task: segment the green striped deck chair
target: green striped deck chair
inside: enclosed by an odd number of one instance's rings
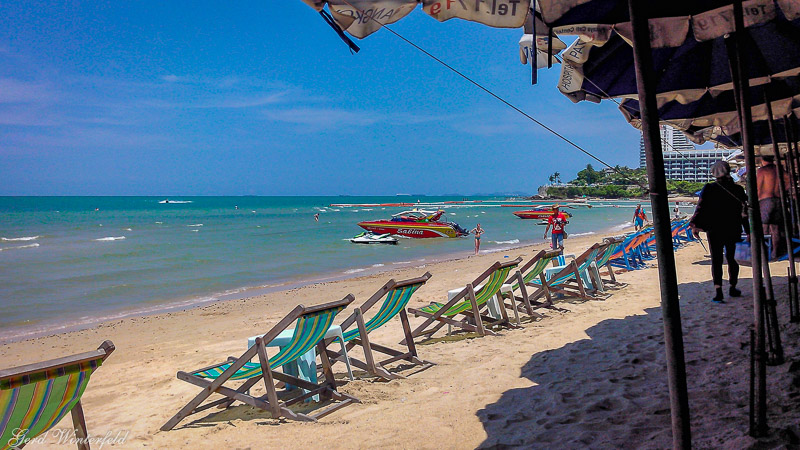
[[[257,338],[255,344],[238,358],[230,357],[228,361],[188,372],[178,372],[177,378],[203,388],[201,392],[160,428],[163,432],[170,430],[186,417],[216,406],[227,409],[236,400],[269,412],[276,419],[281,417],[302,421],[314,421],[350,403],[359,403],[359,399],[337,391],[324,337],[336,315],[353,301],[355,297],[351,294],[341,300],[311,307],[297,306],[265,335]],[[324,382],[316,384],[275,370],[295,360],[316,347],[322,363]],[[338,401],[314,414],[304,414],[292,411],[289,406],[318,395],[325,400]],[[295,327],[291,342],[269,358],[265,346],[294,323]],[[300,394],[279,401],[276,386],[276,381],[302,388],[288,392]],[[263,379],[267,393],[261,397],[254,397],[249,394],[249,389]],[[245,380],[236,390],[224,385],[235,380]],[[224,398],[201,405],[209,397],[216,393]],[[258,363],[249,362],[257,357]]]
[[[487,301],[499,293],[501,287],[511,271],[517,267],[523,258],[519,257],[514,260],[502,263],[497,261],[445,304],[434,302],[427,306],[417,309],[408,307],[408,311],[418,317],[426,317],[425,321],[412,332],[412,336],[403,340],[400,344],[404,344],[415,337],[424,336],[430,337],[445,325],[451,325],[467,331],[476,332],[482,336],[487,334],[496,335],[493,331],[486,329],[484,322],[491,326],[512,326],[503,302],[499,302],[501,318],[495,318],[481,313],[487,308]],[[474,287],[479,285],[486,279],[485,285],[476,292]],[[466,316],[461,321],[455,318],[460,315]]]
[[[600,244],[596,242],[582,254],[565,266],[558,272],[545,281],[537,280],[532,280],[531,284],[539,289],[533,295],[534,299],[541,297],[546,290],[568,296],[576,296],[586,300],[598,298],[594,292],[590,293],[589,290],[595,291],[590,287],[584,286],[581,274],[589,269],[590,264],[596,260],[598,254],[605,249],[609,245],[606,243]]]
[[[542,316],[533,311],[537,308],[547,308],[556,309],[553,305],[551,296],[546,287],[546,283],[539,286],[544,286],[545,302],[540,302],[528,295],[528,288],[534,280],[544,281],[544,274],[545,270],[557,257],[561,255],[561,250],[541,250],[509,277],[504,286],[507,290],[510,285],[510,292],[504,291],[503,299],[509,298],[512,302],[511,306],[516,312],[518,309],[517,302],[521,303],[524,310],[531,318],[541,318]],[[519,290],[520,296],[514,294]]]
[[[389,379],[406,378],[399,374],[390,372],[385,366],[398,361],[404,361],[416,366],[431,367],[433,363],[421,360],[418,356],[413,340],[406,339],[406,351],[400,351],[372,342],[368,334],[381,327],[398,315],[406,338],[412,336],[406,308],[414,293],[430,279],[431,275],[428,271],[421,277],[400,281],[390,280],[342,322],[341,327],[348,352],[357,345],[362,347],[365,357],[365,362],[349,356],[351,364],[366,371],[374,376],[389,380]],[[365,315],[382,297],[384,300],[377,312],[370,319],[365,321]],[[344,361],[345,356],[332,350],[328,350],[329,356],[337,361]],[[377,361],[374,353],[382,353],[390,357],[382,361]]]
[[[0,371],[0,449],[21,448],[29,441],[53,428],[67,413],[71,413],[78,449],[89,449],[88,435],[81,403],[81,398],[92,374],[115,349],[112,341],[104,341],[97,350],[75,355]]]

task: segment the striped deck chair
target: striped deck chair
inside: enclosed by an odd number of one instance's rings
[[[625,283],[618,282],[615,276],[614,269],[611,263],[612,258],[620,253],[625,238],[617,237],[612,237],[610,238],[605,238],[604,242],[608,244],[604,251],[599,254],[596,261],[596,265],[598,270],[597,277],[601,276],[600,270],[605,267],[608,273],[609,278],[607,279],[600,278],[601,282],[608,283],[620,288],[628,285]]]
[[[509,277],[503,286],[502,295],[504,300],[507,298],[516,303],[521,303],[522,309],[532,318],[541,318],[542,316],[534,311],[534,309],[543,308],[556,309],[553,304],[551,296],[546,284],[543,284],[546,301],[542,302],[536,300],[532,300],[528,293],[527,287],[530,286],[533,280],[538,279],[541,281],[545,280],[544,272],[548,265],[555,261],[561,254],[561,250],[541,250]],[[505,305],[518,310],[519,306],[515,305]],[[519,290],[520,296],[514,294]]]
[[[355,309],[352,315],[345,319],[341,325],[346,346],[351,364],[366,371],[374,376],[389,380],[406,377],[391,372],[384,366],[399,361],[405,361],[415,365],[430,367],[433,363],[419,359],[415,345],[411,338],[411,330],[406,309],[409,302],[414,293],[431,278],[431,274],[427,271],[423,276],[401,281],[390,280],[373,295],[360,307]],[[407,350],[403,352],[371,342],[369,335],[372,331],[384,325],[399,314],[405,338]],[[382,298],[385,298],[379,309],[366,323],[363,315]],[[357,345],[361,346],[365,356],[365,361],[360,361],[352,356],[348,352]],[[343,354],[328,349],[328,355],[335,361],[345,361]],[[389,358],[382,361],[376,361],[375,352],[386,354]],[[357,326],[350,330],[353,325]]]
[[[228,361],[188,372],[178,371],[177,378],[203,388],[201,392],[160,428],[168,432],[187,416],[218,406],[226,409],[236,400],[269,412],[276,419],[281,417],[302,421],[314,421],[350,403],[361,403],[356,398],[337,391],[324,337],[336,315],[353,301],[355,297],[351,294],[341,300],[311,307],[297,306],[265,335],[256,338],[255,344],[238,358],[230,357]],[[316,384],[275,370],[295,360],[316,346],[322,363],[324,380],[321,384]],[[287,407],[319,394],[324,399],[338,400],[333,405],[315,414],[304,414],[293,411]],[[267,355],[266,345],[296,321],[292,341],[269,359]],[[301,388],[287,392],[300,394],[279,401],[275,380]],[[263,378],[267,395],[260,397],[254,397],[248,394],[250,388]],[[229,381],[245,380],[236,390],[224,385]],[[224,398],[201,405],[209,396],[220,393]],[[249,362],[257,357],[258,363]]]
[[[88,435],[81,403],[81,398],[92,374],[116,348],[111,341],[104,341],[97,350],[75,355],[0,371],[0,449],[22,448],[28,440],[33,439],[54,427],[67,413],[71,414],[78,449],[89,449]]]
[[[501,319],[496,319],[483,313],[487,308],[487,302],[499,292],[509,273],[521,262],[523,258],[519,257],[514,260],[502,263],[497,261],[446,303],[434,302],[427,306],[417,309],[408,307],[408,311],[418,317],[424,317],[426,320],[412,332],[411,339],[422,336],[431,336],[446,325],[454,326],[470,332],[476,332],[482,336],[487,334],[496,335],[493,331],[485,329],[484,322],[491,326],[512,326],[503,302],[501,302],[500,309]],[[476,292],[474,287],[485,281],[485,285]],[[461,321],[455,318],[460,315],[465,316]],[[405,338],[400,344],[405,344],[410,338]]]
[[[596,293],[598,290],[591,286],[585,286],[581,276],[582,272],[588,270],[589,266],[596,260],[599,253],[606,248],[608,244],[603,244],[595,243],[582,254],[566,265],[558,272],[554,274],[548,279],[543,284],[541,280],[532,280],[531,284],[539,289],[533,295],[534,299],[541,298],[546,290],[568,296],[577,296],[584,299],[598,299]]]

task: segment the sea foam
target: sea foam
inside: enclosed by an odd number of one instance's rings
[[[22,237],[14,238],[8,238],[4,237],[0,238],[0,240],[5,241],[29,241],[38,239],[41,236],[35,236]]]
[[[110,237],[106,237],[95,239],[95,241],[110,241],[123,240],[127,238],[124,236],[120,236],[112,237],[114,236]]]
[[[33,244],[11,247],[0,248],[0,251],[29,248],[39,247],[41,245],[37,243],[33,243]]]
[[[494,243],[499,244],[516,244],[520,242],[519,239],[511,239],[513,240],[501,241],[493,241]]]

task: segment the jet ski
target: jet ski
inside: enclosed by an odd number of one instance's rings
[[[395,245],[398,243],[398,239],[389,233],[381,234],[377,234],[370,232],[363,232],[354,237],[350,239],[350,242],[360,244],[388,244]]]

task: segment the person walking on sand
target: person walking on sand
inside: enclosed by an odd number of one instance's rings
[[[475,254],[476,256],[479,252],[480,248],[480,243],[481,237],[485,230],[481,228],[481,226],[479,222],[476,227],[469,232],[475,235]]]
[[[644,222],[648,220],[645,212],[641,204],[637,204],[636,210],[634,212],[633,218],[634,228],[636,232],[644,228]]]
[[[774,163],[774,157],[771,155],[761,155],[761,166],[756,173],[758,194],[761,218],[764,226],[764,231],[768,233],[771,237],[772,245],[772,253],[769,259],[775,259],[783,253],[783,239],[780,225],[782,222],[782,216],[777,168]]]
[[[566,216],[560,211],[560,205],[557,204],[553,206],[553,214],[549,217],[546,229],[544,235],[544,239],[546,239],[548,231],[552,228],[551,237],[551,248],[554,250],[564,250],[563,242],[565,234],[565,226],[569,223]]]
[[[709,245],[712,267],[712,278],[715,290],[715,295],[711,300],[716,303],[724,303],[722,289],[722,279],[723,249],[727,262],[730,287],[729,292],[730,297],[738,297],[742,294],[736,287],[738,281],[739,265],[734,257],[736,243],[741,241],[742,231],[748,232],[747,220],[745,207],[747,199],[744,189],[740,186],[736,185],[730,175],[730,167],[727,162],[719,161],[711,167],[711,173],[717,180],[707,184],[703,187],[694,213],[689,223],[694,235],[699,238],[699,231],[705,231]]]

